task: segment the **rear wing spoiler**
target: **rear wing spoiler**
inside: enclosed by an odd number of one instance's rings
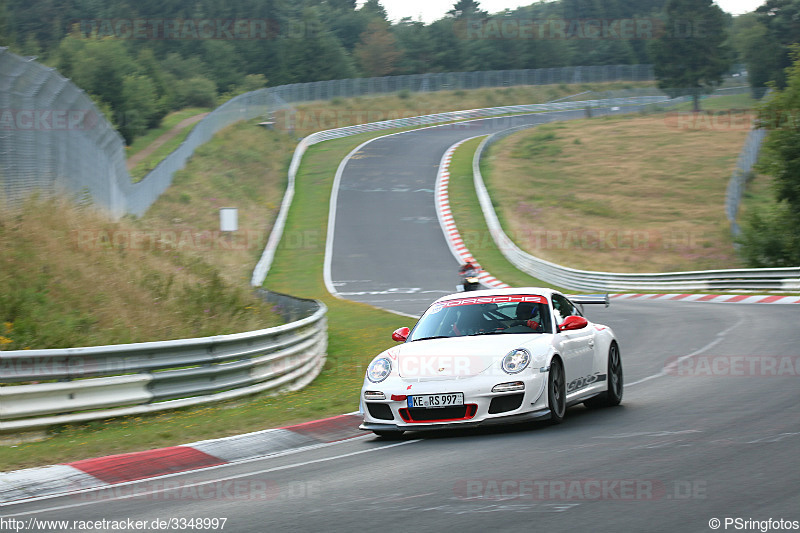
[[[587,304],[602,304],[606,307],[609,307],[610,303],[610,299],[608,294],[597,294],[595,295],[578,295],[568,296],[569,300],[576,304],[582,305]]]

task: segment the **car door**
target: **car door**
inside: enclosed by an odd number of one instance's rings
[[[567,394],[579,391],[589,385],[594,381],[592,374],[594,365],[595,330],[591,325],[578,330],[558,331],[565,368]],[[565,297],[559,294],[553,294],[553,299],[554,320],[557,325],[561,325],[568,316],[582,316],[580,310]]]

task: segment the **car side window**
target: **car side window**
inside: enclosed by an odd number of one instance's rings
[[[568,316],[582,316],[579,310],[567,299],[561,295],[553,294],[552,298],[553,300],[554,313],[556,316],[556,323],[560,325]]]

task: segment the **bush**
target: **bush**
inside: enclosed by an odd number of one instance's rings
[[[753,268],[782,267],[791,267],[800,265],[800,236],[796,230],[796,221],[787,202],[781,202],[770,209],[766,209],[761,212],[753,212],[747,218],[741,233],[737,240],[740,245],[740,254],[749,266]]]
[[[216,107],[217,93],[217,89],[216,84],[212,81],[202,77],[195,77],[187,80],[178,81],[176,89],[176,108],[191,107],[198,107],[211,108]]]

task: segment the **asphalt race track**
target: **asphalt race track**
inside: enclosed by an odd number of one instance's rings
[[[595,411],[578,406],[569,409],[563,425],[538,424],[427,434],[406,433],[397,441],[380,440],[371,434],[249,461],[101,489],[13,504],[0,508],[0,518],[22,520],[27,530],[67,531],[67,527],[41,527],[44,520],[89,521],[141,521],[147,531],[193,530],[234,532],[291,531],[476,531],[644,531],[699,532],[724,531],[777,531],[780,519],[800,530],[800,408],[800,305],[759,305],[635,300],[619,300],[606,307],[586,306],[589,319],[612,326],[620,342],[626,383],[622,406]],[[455,288],[457,264],[447,248],[433,208],[433,181],[442,153],[457,140],[499,129],[486,120],[476,125],[428,129],[379,139],[361,148],[344,168],[338,196],[329,278],[342,296],[404,313],[419,314],[431,300]],[[184,527],[193,519],[208,519],[201,527]]]
[[[593,412],[579,405],[568,410],[565,422],[558,426],[539,425],[450,432],[428,437],[407,432],[400,441],[383,441],[371,435],[273,457],[112,488],[7,506],[0,515],[21,520],[133,520],[225,518],[225,532],[296,531],[351,531],[374,528],[384,531],[710,531],[709,519],[800,520],[797,448],[800,443],[800,414],[798,410],[799,306],[790,305],[749,305],[646,301],[613,303],[609,309],[587,308],[590,319],[611,325],[620,339],[627,383],[622,406]],[[661,371],[680,356],[691,356],[665,375]]]
[[[342,297],[395,311],[418,316],[438,297],[454,292],[460,281],[457,274],[459,264],[448,248],[435,211],[434,188],[440,162],[446,150],[458,141],[472,137],[486,135],[524,124],[538,124],[552,121],[582,118],[585,111],[579,110],[477,120],[417,130],[378,138],[357,149],[342,168],[334,194],[334,217],[332,237],[329,243],[329,270],[327,274],[333,289]],[[631,112],[635,107],[593,110],[594,115]]]

